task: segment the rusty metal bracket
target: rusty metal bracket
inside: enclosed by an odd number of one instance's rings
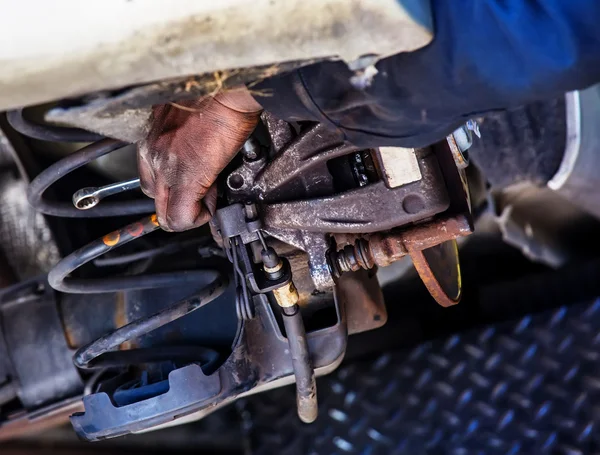
[[[386,266],[408,255],[412,258],[416,269],[428,290],[436,301],[444,307],[453,305],[459,302],[461,295],[461,281],[456,238],[469,235],[473,229],[469,217],[465,215],[446,217],[403,230],[394,230],[386,234],[376,234],[367,238],[360,238],[352,245],[347,245],[343,250],[329,253],[333,273],[339,277],[345,272],[372,268],[376,266]]]
[[[435,155],[425,152],[418,160],[422,176],[420,180],[396,188],[390,189],[381,181],[336,195],[320,198],[274,204],[266,204],[263,209],[263,221],[266,227],[275,227],[285,229],[300,229],[313,232],[340,233],[370,233],[386,230],[430,217],[444,211],[449,207],[450,201],[444,185],[444,180]]]
[[[241,166],[228,176],[227,181],[232,200],[251,200],[263,202],[262,215],[265,228],[272,228],[331,233],[367,233],[381,231],[427,218],[446,210],[450,204],[442,173],[435,154],[429,149],[420,149],[416,155],[420,178],[415,181],[389,189],[383,180],[362,187],[336,194],[331,176],[326,167],[329,160],[343,156],[358,150],[355,146],[346,143],[339,132],[330,130],[320,123],[305,130],[286,147],[281,148],[271,162],[245,160]]]
[[[436,302],[443,307],[448,307],[458,304],[462,296],[462,282],[457,241],[453,239],[427,249],[414,251],[410,253],[414,266],[427,289]]]
[[[345,142],[340,132],[329,129],[322,124],[314,124],[305,129],[285,146],[274,144],[276,154],[268,164],[264,160],[250,161],[246,160],[228,176],[228,185],[232,201],[240,198],[270,202],[287,201],[292,193],[297,200],[312,195],[316,192],[328,194],[334,191],[330,176],[324,179],[328,173],[326,167],[327,161],[350,153],[360,149]],[[265,121],[271,135],[283,134],[287,139],[291,133],[283,124],[273,124],[274,118],[268,117]]]

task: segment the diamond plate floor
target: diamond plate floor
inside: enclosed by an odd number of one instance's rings
[[[580,304],[524,318],[517,322],[492,326],[424,344],[411,351],[387,352],[372,360],[353,362],[319,381],[320,416],[314,425],[301,425],[295,414],[294,389],[286,388],[256,396],[239,403],[252,447],[252,454],[453,454],[587,454],[600,452],[600,299],[590,304]]]

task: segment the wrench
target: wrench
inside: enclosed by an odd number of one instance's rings
[[[94,207],[105,197],[141,187],[140,186],[140,178],[115,183],[101,187],[87,187],[79,190],[73,194],[72,200],[75,207],[80,210],[87,210]]]

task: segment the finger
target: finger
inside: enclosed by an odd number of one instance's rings
[[[157,217],[160,227],[168,232],[174,230],[169,226],[167,213],[168,209],[168,205],[170,190],[164,179],[163,180],[160,176],[157,180],[155,187],[155,205]]]
[[[217,208],[217,186],[213,184],[209,189],[201,203],[200,208],[200,213],[194,222],[194,227],[198,227],[204,224],[209,222],[215,215]]]
[[[202,203],[202,200],[208,190],[200,186],[192,185],[180,185],[172,186],[169,190],[168,203],[166,221],[169,228],[174,231],[182,231],[194,228],[208,220],[210,215]]]
[[[211,218],[213,217],[216,211],[217,199],[218,196],[216,184],[213,184],[205,195],[203,200],[203,204]]]
[[[217,189],[216,185],[212,185],[202,200],[200,209],[200,213],[194,222],[194,227],[198,227],[210,221],[213,217],[216,211],[217,199]]]
[[[137,153],[137,163],[141,189],[148,197],[153,198],[155,197],[155,177],[153,169],[148,161],[149,151],[146,139],[138,144]]]

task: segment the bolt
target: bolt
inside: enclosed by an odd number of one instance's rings
[[[339,277],[343,272],[357,271],[361,269],[371,269],[375,264],[371,251],[369,242],[364,239],[358,239],[355,244],[345,246],[343,250],[330,253],[330,263],[334,276]]]
[[[481,133],[477,121],[471,119],[466,122],[466,126],[468,130],[472,131],[478,138],[481,138]]]
[[[453,132],[452,135],[453,136],[457,146],[461,152],[465,152],[472,146],[473,142],[473,133],[479,138],[481,138],[481,134],[478,123],[474,120],[468,120],[465,125],[463,125]]]
[[[460,152],[465,152],[472,146],[473,142],[472,134],[470,128],[469,130],[465,124],[452,133],[457,146]]]
[[[253,161],[257,160],[260,156],[260,146],[257,141],[253,138],[249,138],[244,144],[241,151],[245,159],[249,161]]]

